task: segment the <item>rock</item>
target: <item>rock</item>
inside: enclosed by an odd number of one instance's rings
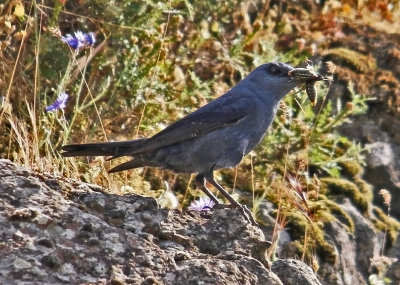
[[[375,194],[374,203],[378,205],[383,209],[387,209],[383,199],[379,192],[382,189],[386,189],[390,191],[391,195],[392,205],[398,205],[400,202],[400,167],[398,159],[400,152],[400,147],[389,143],[379,142],[374,142],[376,143],[365,145],[370,151],[367,157],[367,164],[365,172],[365,178],[375,185]],[[391,215],[399,219],[400,217],[400,211],[399,207],[392,207]]]
[[[285,260],[278,260],[273,263],[272,267],[272,271],[278,275],[284,285],[321,285],[320,281],[316,277],[311,268],[302,262],[298,260],[290,259]]]
[[[370,221],[363,216],[350,201],[347,197],[340,204],[343,209],[350,215],[353,220],[355,228],[355,231],[352,238],[355,244],[355,263],[352,265],[364,276],[368,276],[370,269],[371,259],[375,258],[380,255],[381,250],[382,252],[383,237],[383,233],[376,230]],[[344,255],[348,257],[348,254]]]
[[[368,153],[367,160],[368,166],[372,168],[376,168],[382,166],[389,166],[394,163],[393,162],[393,152],[390,144],[382,142],[374,142],[376,143],[366,144],[365,147],[370,150],[369,151],[369,155]]]
[[[400,280],[400,262],[398,259],[397,261],[391,264],[386,273],[386,278],[390,279],[392,282],[392,284],[399,284]]]
[[[356,245],[352,236],[342,224],[338,222],[332,222],[326,225],[326,241],[335,248],[336,256],[336,260],[333,262],[325,262],[321,263],[318,272],[325,284],[352,285],[365,284],[363,276],[360,273],[357,268],[356,259]]]
[[[392,205],[400,204],[400,162],[397,158],[400,154],[400,146],[390,142],[387,135],[376,127],[374,128],[374,132],[368,132],[366,127],[357,128],[358,123],[353,127],[348,128],[352,130],[358,129],[352,133],[357,133],[361,140],[366,137],[373,142],[365,145],[368,150],[366,157],[366,164],[363,178],[374,186],[374,204],[379,205],[382,209],[386,209],[383,199],[379,193],[380,189],[386,189],[390,191],[392,198]],[[392,207],[391,215],[397,218],[400,218],[400,209],[397,207]],[[386,137],[387,142],[378,140]],[[364,123],[366,126],[372,123]],[[362,124],[363,122],[358,122]]]
[[[378,114],[369,118],[364,116],[358,119],[351,124],[341,128],[341,132],[348,137],[355,139],[364,143],[368,152],[366,155],[366,165],[364,168],[364,173],[363,178],[368,182],[374,186],[374,198],[373,203],[385,210],[388,209],[379,193],[380,189],[386,189],[391,193],[392,199],[392,205],[396,205],[400,203],[400,160],[395,158],[400,157],[400,146],[396,143],[391,138],[378,123],[374,122],[374,118],[379,118]],[[400,220],[400,207],[391,207],[391,215]]]
[[[110,284],[275,284],[289,284],[271,270],[264,254],[270,243],[266,241],[261,230],[247,223],[237,210],[229,209],[214,210],[208,220],[197,213],[165,210],[159,209],[154,199],[135,195],[120,196],[108,193],[96,186],[58,177],[36,173],[16,165],[8,160],[0,159],[0,220],[1,224],[0,233],[2,239],[0,243],[0,284],[79,284],[83,283]],[[317,278],[305,264],[299,261],[290,261],[283,265],[298,273],[291,278],[291,284],[320,284]],[[275,266],[278,273],[281,267],[278,262]]]

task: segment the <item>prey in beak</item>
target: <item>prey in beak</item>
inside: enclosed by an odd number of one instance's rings
[[[320,74],[313,71],[312,68],[296,68],[294,69],[289,71],[288,74],[289,76],[293,77],[293,79],[300,83],[305,83],[305,87],[307,95],[310,101],[312,106],[316,106],[317,92],[316,86],[315,82],[320,81],[326,79]]]

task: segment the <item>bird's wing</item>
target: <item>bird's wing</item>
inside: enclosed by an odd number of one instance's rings
[[[249,115],[254,109],[254,102],[248,98],[239,98],[235,96],[220,98],[214,101],[172,124],[165,129],[150,138],[143,144],[132,150],[132,154],[142,152],[150,151],[190,139],[202,136],[213,131],[233,125],[237,123],[242,119]]]

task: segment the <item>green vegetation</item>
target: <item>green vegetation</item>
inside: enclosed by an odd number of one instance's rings
[[[275,50],[275,42],[280,34],[286,31],[289,25],[276,5],[255,10],[250,1],[191,1],[187,0],[155,1],[115,1],[111,6],[108,1],[59,1],[41,3],[13,1],[0,5],[0,26],[5,27],[1,35],[0,54],[2,58],[0,84],[1,96],[0,115],[0,149],[2,156],[39,171],[52,172],[104,186],[117,193],[131,192],[160,197],[166,188],[165,180],[183,205],[187,205],[190,197],[198,195],[187,175],[177,175],[157,169],[139,169],[108,176],[106,169],[122,160],[107,162],[102,158],[82,159],[66,159],[60,156],[60,147],[66,143],[80,143],[93,141],[122,140],[151,135],[226,91],[257,65],[273,60],[285,61],[297,66],[305,61],[311,54],[307,51],[297,52],[296,47],[285,53]],[[234,170],[220,170],[218,179],[229,188],[233,185],[254,197],[248,201],[256,215],[260,204],[267,199],[276,206],[276,236],[280,227],[287,227],[296,240],[293,244],[297,256],[301,256],[311,263],[314,253],[323,252],[327,261],[335,262],[335,248],[324,239],[325,226],[330,222],[340,220],[352,233],[355,229],[352,219],[337,203],[337,197],[346,196],[367,216],[372,198],[371,188],[361,177],[363,161],[363,147],[338,134],[337,128],[355,116],[366,111],[366,99],[349,88],[352,100],[344,104],[327,100],[329,81],[319,85],[319,104],[312,109],[304,91],[288,96],[282,104],[273,125],[262,144]],[[60,40],[60,36],[79,30],[96,33],[95,47],[74,50]],[[384,232],[390,223],[389,234],[391,243],[397,237],[398,226],[383,213],[375,208],[375,225]],[[64,91],[70,95],[65,108],[50,112],[44,110]],[[330,54],[341,54],[345,59],[352,58],[353,53],[331,49]],[[361,63],[355,62],[357,69],[365,69]]]

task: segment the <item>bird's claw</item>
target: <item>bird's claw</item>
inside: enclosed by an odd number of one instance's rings
[[[214,205],[213,209],[224,209],[231,208],[239,209],[242,215],[245,219],[248,222],[255,226],[259,226],[259,225],[255,220],[251,212],[247,207],[248,206],[239,203],[233,204],[226,204],[220,203],[215,205]]]
[[[251,212],[247,207],[248,206],[244,205],[238,203],[238,208],[240,209],[242,214],[248,222],[249,222],[253,225],[258,227],[259,225],[255,220]]]

